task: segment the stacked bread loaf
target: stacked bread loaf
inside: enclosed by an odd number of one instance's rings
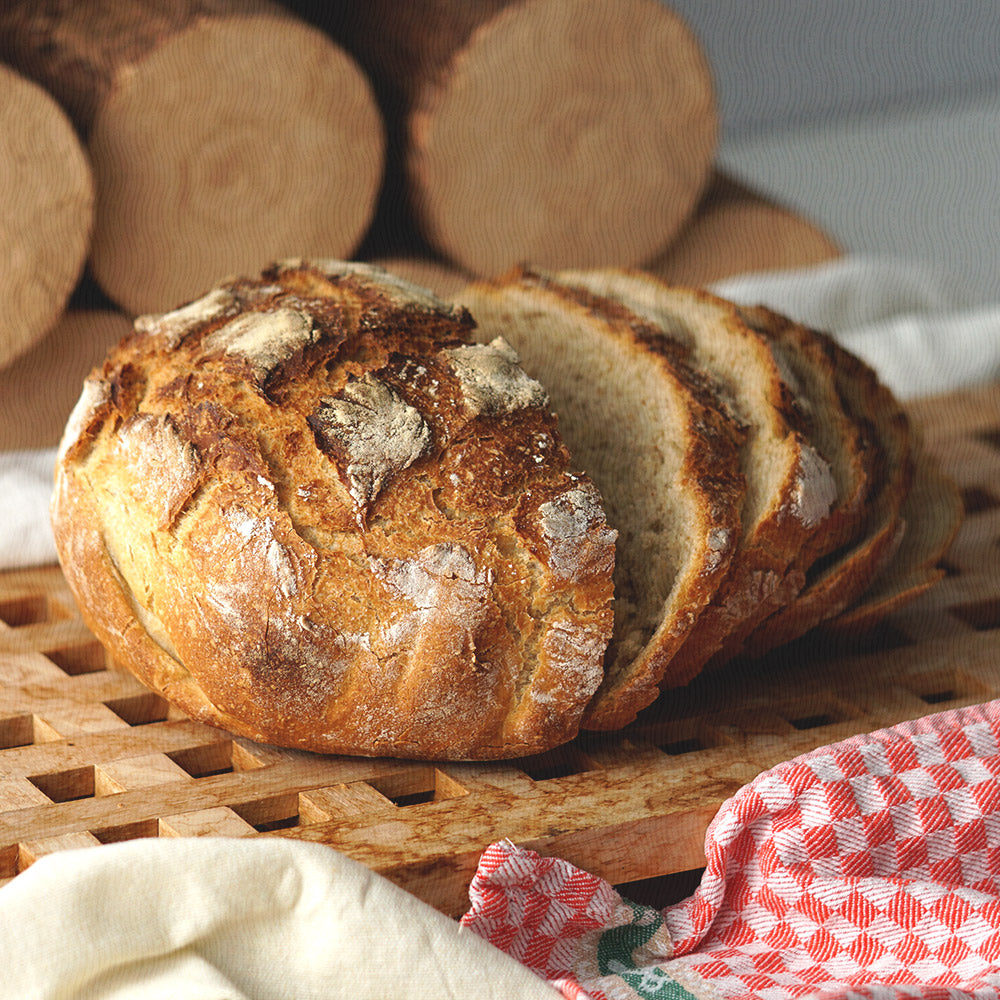
[[[571,739],[579,729],[621,729],[667,688],[739,654],[763,652],[845,612],[868,621],[927,584],[920,571],[946,543],[955,519],[934,520],[905,571],[867,606],[861,596],[894,554],[913,480],[950,498],[946,482],[920,472],[904,414],[870,370],[823,335],[762,309],[747,309],[631,271],[517,272],[466,288],[453,305],[370,265],[289,260],[252,279],[230,280],[167,315],[145,316],[86,382],[61,446],[52,516],[64,570],[92,629],[121,663],[192,716],[260,740],[328,752],[425,758],[498,758],[537,753]]]

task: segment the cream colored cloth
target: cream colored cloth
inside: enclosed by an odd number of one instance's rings
[[[545,1000],[559,995],[543,980],[493,946],[359,864],[324,846],[276,839],[181,839],[132,841],[47,855],[0,890],[0,997],[21,1000],[393,1000]]]
[[[0,570],[17,568],[55,561],[55,549],[49,522],[48,514],[55,460],[55,449],[0,453]]]

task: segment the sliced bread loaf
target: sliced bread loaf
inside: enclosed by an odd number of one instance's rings
[[[706,376],[692,368],[688,348],[619,303],[520,268],[494,282],[472,284],[457,296],[477,320],[477,339],[488,342],[500,334],[515,347],[525,370],[543,380],[570,452],[602,492],[610,525],[618,529],[615,578],[615,627],[605,661],[605,678],[586,711],[583,726],[592,729],[615,729],[626,724],[657,696],[669,663],[726,577],[740,532],[740,514],[746,489],[738,458],[745,432]]]
[[[791,569],[817,532],[824,531],[834,514],[839,492],[829,465],[811,444],[812,427],[767,337],[746,323],[735,305],[702,291],[673,287],[642,271],[609,270],[563,271],[557,276],[563,282],[618,301],[661,331],[662,337],[682,345],[695,365],[718,383],[730,408],[747,429],[739,464],[748,485],[741,513],[741,534],[729,573],[673,658],[664,677],[664,685],[681,685],[690,680],[734,631],[762,619],[791,600],[805,583],[805,573]]]

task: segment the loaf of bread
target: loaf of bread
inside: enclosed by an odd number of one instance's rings
[[[573,738],[601,676],[610,633],[614,539],[592,480],[573,471],[543,387],[524,372],[507,342],[473,343],[468,313],[374,267],[331,261],[276,264],[254,280],[231,280],[165,316],[145,316],[87,380],[60,446],[51,518],[62,565],[88,624],[119,662],[192,717],[259,741],[324,752],[433,759],[490,759],[538,753]]]
[[[525,268],[463,288],[451,304],[371,264],[288,261],[253,279],[232,279],[167,315],[145,316],[89,377],[60,444],[52,514],[59,556],[87,623],[120,663],[192,717],[261,741],[324,752],[434,759],[492,759],[542,753],[587,730],[620,730],[667,690],[738,658],[744,662],[821,625],[834,635],[870,625],[930,585],[962,511],[955,488],[920,453],[902,409],[872,370],[825,335],[761,307],[746,308],[630,270],[575,270],[548,274]]]

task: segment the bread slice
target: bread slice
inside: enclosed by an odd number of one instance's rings
[[[558,280],[615,299],[690,352],[691,361],[717,381],[731,409],[748,430],[740,455],[740,467],[748,485],[741,513],[741,534],[728,575],[673,658],[662,681],[671,687],[689,682],[735,630],[761,620],[793,598],[805,582],[804,573],[790,570],[818,531],[824,531],[834,514],[838,491],[829,465],[810,443],[811,427],[767,337],[746,323],[735,305],[699,290],[673,287],[647,273],[631,270],[560,271]]]
[[[893,612],[925,592],[946,573],[940,564],[961,525],[964,509],[960,491],[952,479],[942,473],[920,447],[914,449],[913,483],[903,504],[901,515],[905,528],[899,548],[861,596],[844,611],[820,625],[824,633],[840,637],[856,636],[872,628]]]
[[[882,460],[878,436],[867,433],[867,403],[852,407],[845,397],[854,391],[840,364],[845,353],[832,339],[763,306],[739,307],[742,318],[767,339],[788,381],[794,388],[799,405],[805,409],[814,445],[830,464],[837,487],[837,500],[822,530],[813,534],[800,553],[797,566],[803,569],[856,538],[861,528],[879,464]]]
[[[605,677],[583,719],[585,729],[621,728],[656,697],[670,662],[726,576],[740,532],[740,512],[747,487],[738,463],[744,432],[706,378],[691,367],[688,351],[622,305],[531,271],[518,269],[492,283],[474,283],[456,297],[477,319],[477,338],[488,342],[500,334],[514,346],[525,369],[545,385],[568,448],[602,492],[610,525],[618,530],[615,579],[615,627],[605,661]]]
[[[832,362],[837,388],[853,421],[861,428],[869,446],[869,483],[861,519],[847,543],[810,566],[808,583],[792,604],[769,618],[745,642],[745,652],[757,657],[777,646],[792,641],[849,607],[868,587],[892,555],[902,536],[903,526],[901,510],[911,485],[913,472],[909,422],[900,404],[868,365],[838,345],[826,334],[799,326],[796,336],[811,339]]]

